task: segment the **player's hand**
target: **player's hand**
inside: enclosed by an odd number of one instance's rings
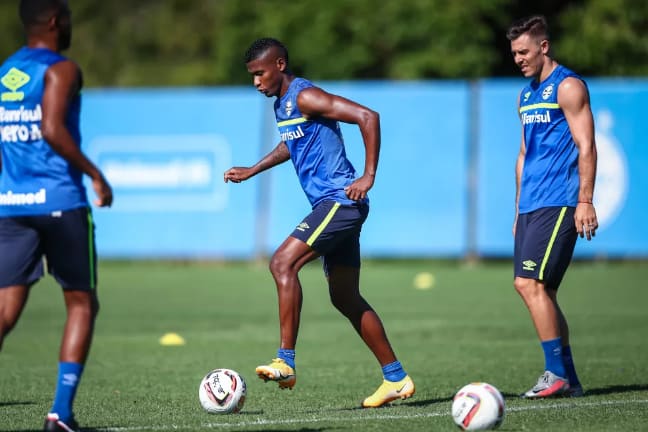
[[[594,237],[598,228],[598,222],[594,206],[590,203],[578,203],[574,215],[576,229],[581,238],[586,237],[589,241]]]
[[[374,184],[374,176],[364,175],[357,179],[351,184],[345,188],[345,192],[348,198],[355,201],[358,201],[366,198],[368,192]]]
[[[103,175],[100,175],[92,180],[92,185],[95,192],[97,198],[94,202],[94,204],[100,207],[111,207],[113,200],[113,193],[111,187]]]
[[[224,172],[224,182],[226,183],[229,181],[235,183],[239,183],[250,178],[253,174],[252,169],[247,167],[233,167]]]

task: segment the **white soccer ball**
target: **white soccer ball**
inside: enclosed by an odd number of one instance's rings
[[[454,396],[452,404],[452,416],[454,421],[461,429],[470,431],[494,429],[501,425],[504,419],[505,413],[505,402],[503,397],[497,388],[489,384],[480,382],[475,382],[462,387]]]
[[[212,414],[220,414],[235,413],[240,411],[244,404],[246,393],[246,384],[242,376],[233,370],[220,368],[213,370],[206,374],[200,383],[198,393],[200,403],[204,410]]]

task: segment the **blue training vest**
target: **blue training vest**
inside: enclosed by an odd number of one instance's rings
[[[297,97],[301,91],[314,86],[310,81],[302,78],[294,78],[284,96],[276,100],[274,106],[276,119],[281,139],[288,147],[292,161],[302,187],[310,202],[313,207],[325,200],[333,200],[344,205],[350,205],[356,202],[347,197],[344,188],[352,183],[356,178],[356,171],[346,155],[342,134],[338,121],[322,118],[306,119],[299,110],[297,103]]]
[[[88,205],[82,174],[54,151],[41,136],[42,102],[45,86],[45,73],[50,66],[67,59],[61,55],[48,49],[23,47],[7,59],[0,69],[0,147],[2,162],[0,174],[0,217],[31,215],[39,215],[82,207]],[[76,143],[80,145],[79,119],[80,111],[80,95],[76,95],[71,102],[67,112],[66,126]]]
[[[567,77],[583,78],[559,64],[552,73],[542,82],[533,81],[521,92],[519,112],[523,129],[526,147],[526,152],[522,176],[519,203],[519,213],[527,213],[543,207],[562,206],[576,207],[579,189],[578,160],[578,151],[563,112],[558,103],[558,86]]]

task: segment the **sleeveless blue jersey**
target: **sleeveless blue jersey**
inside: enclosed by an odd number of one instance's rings
[[[532,81],[521,93],[519,111],[525,139],[526,151],[520,189],[519,213],[527,213],[542,207],[561,206],[576,207],[579,193],[578,151],[563,112],[558,103],[558,86],[567,77],[583,78],[559,64],[552,73],[542,82]]]
[[[0,156],[2,161],[0,176],[0,217],[45,214],[87,206],[86,192],[82,180],[82,174],[56,153],[42,137],[41,132],[42,109],[41,104],[45,83],[45,73],[50,66],[67,59],[59,54],[48,49],[23,47],[6,60],[0,68]],[[80,112],[80,95],[76,95],[68,108],[66,126],[76,143],[80,146],[79,118]]]
[[[304,191],[313,207],[325,200],[333,200],[347,206],[356,202],[347,197],[344,188],[352,183],[356,178],[356,172],[346,155],[343,138],[338,121],[322,118],[306,119],[299,110],[297,103],[297,97],[301,91],[314,86],[310,81],[302,78],[295,78],[284,95],[276,100],[274,106],[278,129],[282,141],[286,143],[299,180]]]

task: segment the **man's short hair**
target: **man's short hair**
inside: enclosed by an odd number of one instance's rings
[[[288,64],[288,52],[286,48],[279,40],[273,38],[269,38],[261,38],[254,41],[247,50],[245,54],[245,63],[248,63],[261,57],[265,52],[274,47],[279,48],[281,55],[285,60]]]
[[[41,24],[45,22],[55,14],[59,13],[63,8],[63,2],[60,0],[20,0],[19,9],[19,15],[24,27],[28,28],[37,24]]]
[[[528,34],[534,38],[539,39],[549,39],[548,25],[545,16],[540,15],[533,16],[521,19],[513,23],[508,30],[506,35],[508,40],[511,41],[516,39],[524,34]]]

